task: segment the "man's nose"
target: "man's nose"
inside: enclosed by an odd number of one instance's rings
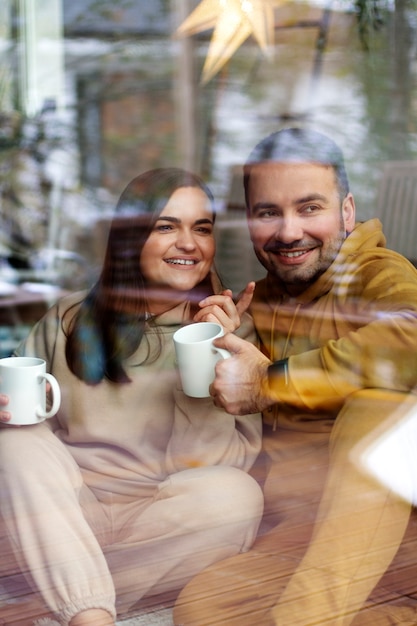
[[[287,244],[303,239],[303,231],[302,224],[299,218],[295,216],[287,216],[280,219],[275,235],[275,239]]]

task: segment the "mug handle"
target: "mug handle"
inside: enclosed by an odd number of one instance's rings
[[[221,358],[226,359],[230,357],[231,357],[231,353],[227,350],[213,346],[213,350],[218,353],[221,357]]]
[[[54,376],[48,373],[40,374],[39,378],[43,378],[50,383],[52,392],[52,405],[49,411],[45,410],[40,406],[38,406],[36,412],[39,417],[46,419],[51,417],[55,415],[58,411],[60,407],[61,401],[61,393],[59,385],[57,381]]]

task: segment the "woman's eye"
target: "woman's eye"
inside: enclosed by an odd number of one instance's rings
[[[156,226],[156,231],[159,232],[168,232],[172,230],[173,228],[171,224],[160,224]]]
[[[211,235],[212,233],[212,228],[210,227],[198,227],[196,230],[196,232],[206,235]]]
[[[258,217],[262,219],[267,218],[265,219],[270,218],[278,216],[277,215],[276,211],[272,210],[265,210],[258,213]]]

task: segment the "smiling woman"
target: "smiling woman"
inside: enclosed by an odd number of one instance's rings
[[[190,320],[197,310],[199,301],[216,292],[212,282],[220,283],[212,270],[215,248],[213,228],[215,216],[211,191],[199,177],[179,168],[161,168],[143,173],[132,180],[122,193],[116,208],[116,215],[111,225],[102,273],[98,282],[86,297],[77,314],[69,321],[66,354],[70,369],[83,380],[94,384],[105,377],[116,382],[129,382],[122,362],[135,352],[143,335],[145,321],[172,308],[181,302],[186,303]]]
[[[4,409],[0,415],[0,489],[7,549],[3,549],[0,570],[8,572],[16,556],[33,588],[16,590],[23,601],[11,606],[13,621],[23,614],[22,602],[27,598],[26,614],[35,617],[54,614],[61,624],[83,626],[94,623],[113,626],[116,618],[145,597],[169,592],[170,598],[202,569],[215,562],[250,548],[255,537],[263,509],[263,493],[249,473],[261,446],[261,415],[232,416],[215,406],[212,397],[190,398],[184,394],[176,368],[173,335],[181,326],[197,321],[217,321],[228,330],[236,330],[241,317],[228,291],[223,291],[213,267],[214,248],[212,194],[199,177],[177,168],[151,170],[133,179],[121,195],[110,230],[103,268],[97,284],[87,293],[73,294],[61,300],[38,323],[16,353],[42,357],[61,387],[62,405],[56,417],[28,428],[5,427],[10,416]],[[245,315],[237,332],[242,337],[255,341],[251,320]],[[36,605],[30,602],[35,589]],[[0,604],[0,622],[4,618]]]
[[[181,187],[174,192],[163,209],[143,247],[140,259],[141,271],[148,285],[164,287],[170,302],[174,299],[185,297],[183,291],[188,291],[201,282],[210,272],[215,252],[215,245],[213,233],[214,217],[207,194],[201,189],[190,187]],[[149,313],[159,313],[168,303],[148,296]]]

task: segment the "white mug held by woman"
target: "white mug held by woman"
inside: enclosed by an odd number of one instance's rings
[[[7,410],[11,415],[11,419],[6,423],[14,425],[23,425],[36,424],[55,415],[59,409],[61,401],[61,395],[59,385],[55,377],[46,372],[46,363],[43,359],[32,357],[7,357],[0,360],[0,393],[7,395],[9,399]],[[46,381],[50,384],[52,395],[52,405],[47,411],[46,406]]]

